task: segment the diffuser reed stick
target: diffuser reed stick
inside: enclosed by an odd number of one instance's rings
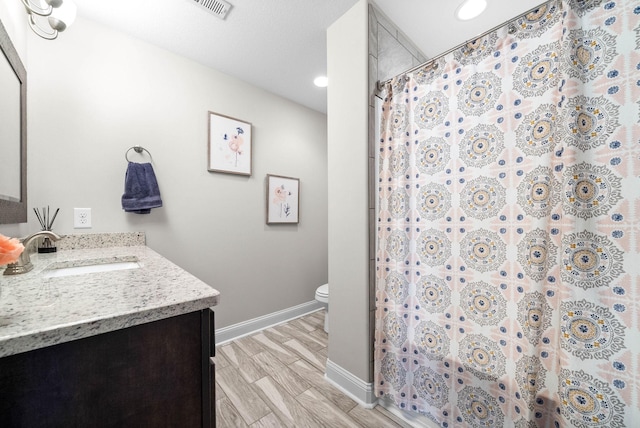
[[[40,224],[43,231],[51,231],[54,222],[60,209],[56,209],[56,210],[52,218],[50,212],[50,207],[43,207],[41,212],[37,208],[33,208],[37,218]],[[54,243],[49,237],[45,236],[39,244],[38,247],[38,253],[49,253],[56,252],[57,249]]]
[[[54,222],[60,209],[59,207],[55,212],[52,218],[50,215],[50,207],[48,206],[43,208],[41,213],[37,208],[33,208],[37,218],[41,226],[42,230],[51,231]]]

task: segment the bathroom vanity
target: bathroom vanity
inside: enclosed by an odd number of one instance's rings
[[[125,246],[93,249],[66,250],[51,254],[33,255],[34,271],[20,275],[0,277],[0,425],[8,427],[210,427],[215,426],[215,385],[212,359],[214,348],[213,306],[218,302],[218,292],[145,246]]]

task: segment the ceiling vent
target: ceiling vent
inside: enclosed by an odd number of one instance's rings
[[[193,0],[198,6],[207,11],[213,15],[219,18],[224,20],[232,7],[231,4],[223,0]]]

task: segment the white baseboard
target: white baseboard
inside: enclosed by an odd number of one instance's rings
[[[367,383],[340,366],[327,359],[325,371],[325,379],[355,401],[360,405],[366,408],[372,408],[376,406],[376,398],[373,389],[373,383]]]
[[[404,411],[384,399],[376,399],[373,383],[369,383],[365,382],[340,366],[327,359],[326,368],[325,379],[359,404],[359,405],[369,409],[379,405],[408,426],[416,428],[441,428],[438,424],[426,417],[418,414]]]
[[[215,341],[217,346],[225,343],[259,331],[275,325],[283,323],[310,313],[323,309],[325,305],[315,300],[256,318],[215,330]]]

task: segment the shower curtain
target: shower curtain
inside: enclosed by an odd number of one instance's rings
[[[443,427],[640,427],[640,283],[640,1],[565,0],[549,3],[504,27],[470,43],[428,66],[391,81],[382,108],[378,185],[376,322],[374,358],[375,394],[404,410],[424,415]]]

